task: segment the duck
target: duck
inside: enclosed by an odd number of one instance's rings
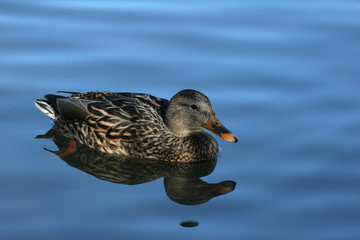
[[[236,143],[239,139],[222,124],[216,115],[210,100],[205,94],[193,89],[184,89],[175,94],[170,100],[156,97],[146,93],[116,92],[99,91],[91,92],[75,92],[61,91],[57,93],[69,94],[69,96],[54,94],[48,94],[43,97],[46,99],[37,99],[33,102],[37,108],[53,120],[55,127],[61,130],[64,135],[72,139],[70,154],[76,150],[76,144],[79,143],[106,153],[135,158],[175,162],[196,162],[210,159],[219,153],[219,146],[215,138],[203,129],[209,130],[224,140]]]

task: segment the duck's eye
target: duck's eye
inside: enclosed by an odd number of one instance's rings
[[[198,109],[198,106],[196,105],[191,105],[190,107],[193,109]]]

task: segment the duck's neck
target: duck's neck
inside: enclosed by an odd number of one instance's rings
[[[186,137],[196,133],[201,132],[201,128],[190,127],[183,119],[179,117],[180,115],[175,107],[170,103],[170,105],[166,113],[165,118],[165,124],[169,129],[172,132],[176,135],[182,137]]]
[[[192,135],[195,134],[202,132],[202,130],[200,129],[190,129],[186,126],[182,125],[182,123],[180,122],[172,121],[168,121],[166,124],[166,125],[169,129],[172,132],[176,135],[180,137],[187,137]]]

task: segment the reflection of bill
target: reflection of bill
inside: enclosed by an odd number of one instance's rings
[[[164,185],[167,196],[172,200],[180,204],[191,205],[202,204],[217,196],[229,193],[233,191],[236,184],[232,181],[225,181],[218,183],[208,183],[200,179],[200,177],[206,176],[214,171],[217,161],[214,157],[206,161],[194,163],[175,163],[143,159],[126,158],[116,155],[103,153],[80,144],[78,144],[75,151],[68,153],[69,144],[71,146],[72,139],[66,137],[59,131],[53,128],[44,135],[39,136],[36,138],[51,139],[59,147],[58,151],[49,151],[55,154],[71,166],[106,181],[130,185],[145,183],[164,177]],[[62,154],[65,152],[69,154]]]

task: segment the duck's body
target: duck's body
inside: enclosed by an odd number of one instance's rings
[[[236,137],[221,125],[210,125],[214,122],[220,124],[214,113],[210,102],[206,96],[194,90],[183,90],[174,96],[170,101],[147,94],[131,93],[96,92],[80,93],[73,93],[68,97],[56,95],[45,95],[46,100],[39,99],[34,102],[40,110],[53,119],[54,123],[66,134],[78,142],[107,153],[111,153],[138,158],[153,159],[169,161],[188,162],[205,160],[214,156],[218,153],[219,149],[217,142],[211,135],[201,130],[206,127],[227,140],[237,142]]]

